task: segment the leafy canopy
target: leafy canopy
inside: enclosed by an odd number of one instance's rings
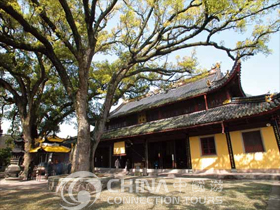
[[[104,104],[96,107],[103,107],[111,104],[123,96],[131,98],[147,92],[150,85],[163,86],[159,81],[172,82],[177,80],[194,71],[197,67],[197,59],[192,55],[181,59],[174,63],[169,62],[167,55],[181,49],[209,46],[226,52],[232,60],[249,57],[259,52],[267,53],[271,52],[267,46],[270,34],[278,32],[280,27],[279,10],[279,1],[275,0],[191,0],[187,1],[179,0],[102,0],[96,1],[82,0],[51,0],[47,1],[39,0],[2,0],[0,4],[0,37],[2,45],[7,45],[14,48],[44,54],[57,71],[68,94],[76,101],[79,91],[86,89],[88,95],[87,99],[97,103],[101,98],[105,99]],[[235,43],[225,44],[219,40],[220,35],[229,31],[244,35]],[[230,40],[232,37],[224,37]]]

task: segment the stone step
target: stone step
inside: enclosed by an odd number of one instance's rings
[[[23,179],[20,177],[8,177],[4,179],[7,181],[20,181]]]
[[[273,174],[263,173],[237,173],[219,174],[213,174],[201,173],[199,174],[159,174],[159,176],[166,176],[171,178],[172,176],[176,177],[191,178],[209,178],[220,179],[239,180],[280,180],[280,174],[278,173]]]
[[[149,169],[147,170],[149,178],[150,177],[159,177],[157,176],[164,177],[172,178],[179,177],[200,178],[204,178],[227,179],[246,179],[250,180],[254,179],[261,180],[280,180],[280,173],[278,170],[272,171],[267,170],[259,171],[247,171],[245,172],[241,170],[215,170],[199,171],[195,171],[188,169]],[[125,169],[105,168],[96,168],[97,172],[106,173],[122,173]],[[136,170],[134,169],[130,169],[129,175],[135,175]],[[143,172],[143,168],[136,172],[140,172],[141,176]]]
[[[114,168],[95,168],[95,173],[121,173],[126,171],[126,170],[122,168],[118,169]]]
[[[17,165],[18,164],[18,160],[11,160],[10,163],[14,165]]]

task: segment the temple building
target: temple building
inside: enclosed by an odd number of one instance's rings
[[[106,126],[106,130],[96,151],[95,162],[95,167],[113,168],[117,157],[120,161],[121,166],[123,169],[128,158],[131,169],[137,166],[148,168],[148,172],[154,169],[183,169],[195,172],[206,171],[232,170],[245,172],[260,171],[280,172],[280,137],[279,127],[280,105],[280,94],[268,94],[256,96],[246,96],[241,85],[241,62],[236,62],[231,70],[225,74],[221,73],[219,65],[204,73],[177,84],[169,90],[160,91],[159,93],[136,99],[122,104],[110,114],[109,120]]]

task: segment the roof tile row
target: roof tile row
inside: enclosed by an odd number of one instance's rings
[[[174,89],[170,89],[169,91],[148,97],[138,100],[127,103],[124,103],[117,108],[117,109],[110,113],[110,117],[108,118],[113,118],[129,114],[134,112],[138,112],[165,104],[174,102],[180,100],[212,91],[220,87],[228,81],[233,74],[237,72],[238,69],[240,69],[240,63],[236,62],[230,73],[223,76],[220,71],[221,70],[217,68],[216,73],[209,73],[206,77],[196,80],[198,81],[191,82],[181,86]],[[211,81],[211,87],[209,88],[207,81]]]
[[[228,120],[241,118],[264,113],[275,109],[280,107],[280,93],[273,96],[271,101],[267,102],[266,97],[267,95],[239,98],[233,98],[231,103],[221,106],[210,109],[188,114],[178,116],[145,123],[126,127],[120,128],[115,130],[111,130],[104,133],[102,139],[113,139],[146,134],[160,132],[160,131],[176,129],[181,129],[197,125],[202,125],[207,123],[211,123]]]

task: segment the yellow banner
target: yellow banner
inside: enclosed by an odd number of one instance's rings
[[[115,142],[114,145],[114,155],[125,155],[125,142],[123,141],[121,142]]]

